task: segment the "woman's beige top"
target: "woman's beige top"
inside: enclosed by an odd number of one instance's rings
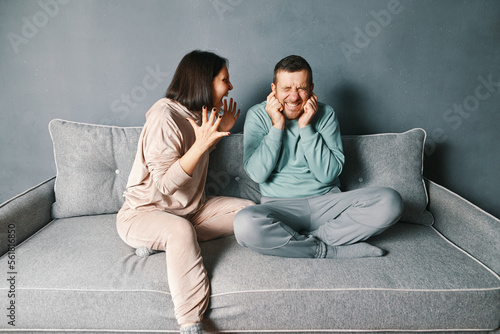
[[[195,142],[195,136],[193,128],[186,118],[191,116],[199,126],[201,122],[201,113],[195,113],[187,110],[184,106],[177,102],[166,98],[162,98],[154,104],[146,114],[146,121],[141,133],[135,158],[124,196],[129,207],[140,211],[161,210],[181,216],[189,214],[197,210],[204,202],[204,189],[208,167],[209,153],[205,152],[195,169],[192,176],[188,175],[179,164],[179,160]]]

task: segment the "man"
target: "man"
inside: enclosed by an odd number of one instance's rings
[[[320,103],[313,91],[314,86],[311,67],[303,57],[291,55],[281,60],[275,67],[272,89],[266,101],[251,108],[247,113],[244,128],[244,168],[250,178],[259,184],[262,196],[261,204],[245,208],[236,215],[234,221],[235,236],[239,244],[262,254],[286,257],[313,258],[349,258],[382,256],[384,251],[363,241],[385,230],[397,221],[402,214],[403,204],[399,193],[389,188],[377,187],[341,192],[339,178],[344,162],[344,157],[339,126],[335,112],[330,106]]]

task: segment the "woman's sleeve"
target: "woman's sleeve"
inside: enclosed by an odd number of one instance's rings
[[[182,136],[179,130],[175,127],[173,122],[168,122],[163,118],[158,120],[153,120],[147,124],[148,128],[145,131],[142,144],[143,148],[145,163],[156,187],[163,195],[171,195],[186,184],[192,177],[185,172],[180,165],[179,160],[185,152],[182,152]]]

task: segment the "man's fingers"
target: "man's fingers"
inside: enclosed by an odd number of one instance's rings
[[[267,97],[267,102],[269,103],[274,97],[275,99],[275,93],[273,90]]]
[[[268,102],[268,103],[271,109],[276,109],[277,111],[281,111],[283,110],[283,106],[282,105],[279,101],[279,100],[272,96]]]
[[[317,106],[318,101],[318,97],[313,93],[313,101],[315,106]]]

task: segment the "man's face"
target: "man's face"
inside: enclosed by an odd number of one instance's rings
[[[314,85],[308,86],[308,74],[307,70],[302,70],[295,72],[278,71],[276,75],[276,83],[271,85],[277,99],[282,105],[285,118],[291,120],[298,119],[304,110],[304,107],[312,93]]]

